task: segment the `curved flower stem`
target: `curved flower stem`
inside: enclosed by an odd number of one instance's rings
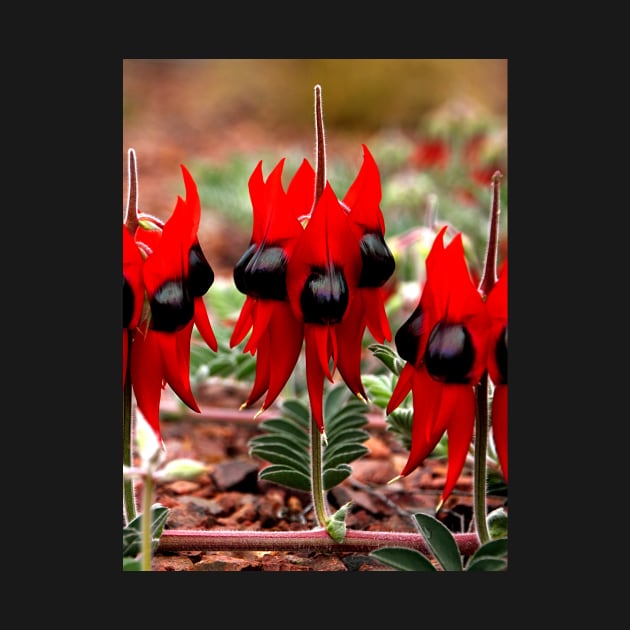
[[[154,483],[151,468],[144,477],[143,490],[143,506],[141,519],[142,525],[142,571],[151,571],[152,551],[152,533],[151,529],[152,519],[152,506]]]
[[[488,396],[488,374],[485,372],[476,388],[475,394],[476,402],[475,446],[474,451],[474,521],[481,544],[490,541],[490,536],[487,522],[486,505],[487,481],[487,458],[488,434],[490,427]],[[499,217],[500,213],[499,194],[499,182],[502,176],[501,171],[496,171],[492,177],[492,194],[491,215],[489,223],[489,235],[484,268],[479,287],[480,294],[485,299],[497,281],[497,259],[499,236]]]
[[[132,467],[132,421],[131,406],[132,397],[131,386],[131,380],[129,374],[129,364],[127,367],[127,376],[123,390],[123,467]],[[133,479],[123,478],[123,500],[125,523],[127,524],[135,518],[137,514]],[[127,356],[130,357],[130,348]]]
[[[315,95],[315,113],[316,157],[316,186],[315,190],[314,207],[324,191],[326,179],[326,164],[325,139],[321,91],[321,85],[316,85],[314,89]]]
[[[328,520],[328,512],[326,506],[323,482],[323,465],[322,436],[314,419],[311,419],[311,491],[314,509],[317,521],[320,526],[325,528]]]
[[[476,421],[474,455],[474,515],[475,527],[481,544],[488,542],[490,537],[487,521],[486,497],[487,479],[487,454],[489,422],[488,417],[488,376],[485,372],[475,390],[476,406]]]

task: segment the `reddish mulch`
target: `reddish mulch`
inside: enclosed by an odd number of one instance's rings
[[[196,392],[202,414],[186,413],[178,419],[163,420],[162,431],[168,460],[179,458],[192,458],[206,464],[207,470],[194,481],[171,481],[158,484],[155,500],[171,510],[164,530],[301,531],[316,528],[308,494],[258,479],[258,473],[267,463],[248,456],[248,441],[259,432],[258,421],[253,419],[256,409],[237,411],[248,392],[239,384],[217,381]],[[408,454],[387,429],[381,412],[374,409],[367,427],[370,437],[366,443],[369,453],[352,463],[353,474],[327,495],[331,511],[351,500],[346,522],[348,530],[408,532],[417,533],[411,516],[418,511],[433,513],[445,481],[446,461],[429,459],[407,478],[386,485],[402,469]],[[153,560],[153,571],[392,571],[365,553],[323,553],[311,550],[297,552],[279,551],[165,551],[158,548]],[[472,512],[472,469],[467,465],[453,493],[437,516],[454,532],[470,531]],[[165,410],[180,409],[166,390],[164,397]],[[504,497],[489,497],[490,510],[503,504]],[[269,417],[273,410],[268,410],[261,418]]]

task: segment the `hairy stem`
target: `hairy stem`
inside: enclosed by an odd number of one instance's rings
[[[431,553],[422,535],[417,533],[401,532],[359,531],[348,530],[342,543],[335,543],[325,530],[289,531],[216,531],[178,530],[163,530],[158,548],[159,552],[196,551],[236,551],[240,550],[279,551],[295,551],[316,550],[322,552],[368,552],[384,547],[399,546],[417,550],[425,554]],[[454,534],[455,540],[462,555],[467,557],[473,554],[479,547],[479,540],[475,533]]]
[[[124,384],[123,392],[123,467],[132,467],[132,394],[130,372],[128,359],[127,372],[126,370],[127,377]],[[137,514],[133,479],[123,478],[123,501],[125,524],[127,524],[135,518]],[[131,341],[130,337],[128,341],[129,347],[127,357],[131,356]]]

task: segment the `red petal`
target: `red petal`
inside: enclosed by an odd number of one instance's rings
[[[159,332],[155,333],[158,339],[162,361],[165,379],[180,399],[190,408],[196,412],[200,412],[190,386],[190,343],[193,321],[178,333],[167,333]]]
[[[386,409],[386,414],[388,415],[400,405],[411,391],[412,385],[412,379],[416,368],[410,363],[405,363],[398,377],[398,379],[391,396]]]
[[[161,353],[159,348],[157,334],[150,329],[145,333],[139,329],[134,334],[131,349],[130,369],[133,389],[138,408],[157,436],[161,440],[159,420],[160,416],[160,404],[163,378]]]
[[[494,390],[492,406],[492,425],[493,437],[500,465],[506,482],[508,481],[508,385],[497,385]]]
[[[461,474],[467,456],[470,448],[474,430],[475,412],[475,397],[473,388],[465,385],[448,385],[444,387],[444,404],[449,407],[446,412],[449,416],[447,429],[448,439],[448,466],[446,482],[441,496],[442,502],[449,496]]]
[[[232,348],[239,344],[243,340],[253,324],[252,314],[256,301],[253,297],[247,296],[244,302],[233,330],[230,340],[230,347]]]
[[[329,375],[327,343],[328,339],[328,326],[305,325],[304,329],[306,346],[305,350],[307,385],[312,416],[319,429],[320,433],[324,433],[323,402],[323,385],[325,375]]]
[[[284,387],[292,373],[298,360],[301,351],[304,334],[304,326],[302,322],[296,319],[288,303],[275,301],[273,315],[270,322],[269,329],[270,348],[273,353],[273,364],[270,369],[269,384],[269,389],[263,405],[263,409],[267,408],[273,403]]]
[[[339,350],[336,365],[342,378],[350,390],[355,394],[367,400],[367,395],[362,384],[361,377],[362,339],[366,324],[366,317],[362,301],[359,296],[361,290],[352,301],[341,323],[335,326],[335,334],[338,344]]]
[[[363,307],[367,315],[367,327],[374,338],[378,343],[382,343],[386,340],[391,342],[392,334],[385,308],[385,298],[386,292],[381,288],[369,288],[367,289],[359,289],[358,292],[361,296],[363,303]]]
[[[194,301],[194,306],[195,310],[194,317],[194,323],[203,339],[210,348],[216,352],[218,351],[218,343],[210,322],[203,297],[197,297]]]
[[[310,216],[314,205],[315,187],[315,172],[308,160],[304,159],[288,186],[287,191],[287,195],[288,205],[294,215],[298,220]]]
[[[374,159],[366,146],[362,144],[363,152],[363,161],[360,171],[344,197],[343,202],[351,211],[351,219],[363,228],[363,231],[377,232],[384,235],[385,231],[385,225],[383,216],[379,206],[382,195],[379,170]]]

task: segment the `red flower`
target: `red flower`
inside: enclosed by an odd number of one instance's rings
[[[489,376],[493,383],[494,389],[492,404],[492,431],[499,461],[506,483],[508,479],[508,454],[507,450],[508,400],[507,351],[508,292],[507,287],[508,280],[507,261],[502,268],[497,281],[487,297],[486,306],[490,320],[490,327],[487,364]]]
[[[412,442],[408,461],[399,476],[407,476],[432,452],[444,433],[448,433],[448,468],[442,501],[450,494],[463,468],[474,430],[475,408],[474,388],[486,369],[488,328],[485,305],[480,294],[473,284],[465,259],[461,233],[457,234],[445,248],[443,241],[446,225],[438,234],[426,261],[426,282],[418,305],[412,314],[396,333],[395,342],[399,354],[406,362],[386,410],[389,415],[412,391],[414,414],[412,428]]]
[[[204,341],[215,351],[219,348],[205,308],[203,297],[214,281],[214,274],[200,247],[197,234],[200,220],[200,202],[196,186],[188,171],[181,165],[187,195],[185,200],[179,197],[172,215],[164,225],[149,215],[138,214],[139,225],[135,235],[135,244],[146,256],[142,268],[142,282],[148,303],[147,316],[138,323],[134,330],[130,361],[132,384],[138,408],[159,438],[159,408],[162,389],[167,382],[176,394],[194,411],[200,411],[190,387],[190,344],[193,327],[196,325]]]
[[[327,182],[314,208],[315,173],[307,160],[303,161],[285,193],[281,184],[282,160],[264,183],[260,162],[250,179],[250,194],[254,211],[251,245],[235,266],[234,277],[237,288],[247,296],[229,343],[234,347],[253,329],[244,351],[258,352],[255,384],[244,406],[248,406],[267,392],[261,411],[267,408],[279,394],[295,366],[304,340],[308,389],[313,417],[320,430],[324,432],[322,402],[324,378],[332,380],[337,367],[349,388],[358,396],[366,398],[360,376],[361,342],[366,325],[378,340],[392,339],[384,308],[385,294],[381,288],[394,271],[394,259],[384,240],[384,222],[380,207],[381,192],[378,168],[364,145],[364,164],[342,203]]]
[[[236,288],[247,296],[232,334],[229,344],[233,347],[242,341],[251,328],[252,333],[243,350],[257,355],[255,384],[242,408],[252,404],[267,392],[259,413],[270,406],[284,387],[294,368],[301,350],[303,337],[303,322],[294,316],[288,301],[286,282],[287,263],[303,230],[298,216],[311,209],[314,186],[314,171],[305,159],[285,194],[280,176],[286,159],[282,159],[273,170],[265,183],[262,173],[262,162],[258,163],[249,180],[249,189],[253,210],[253,224],[250,245],[233,269]],[[311,201],[306,204],[310,194]]]
[[[144,287],[142,281],[142,273],[143,257],[127,227],[123,224],[123,335],[123,387],[127,376],[128,355],[130,334],[139,324],[143,309],[144,299]]]

